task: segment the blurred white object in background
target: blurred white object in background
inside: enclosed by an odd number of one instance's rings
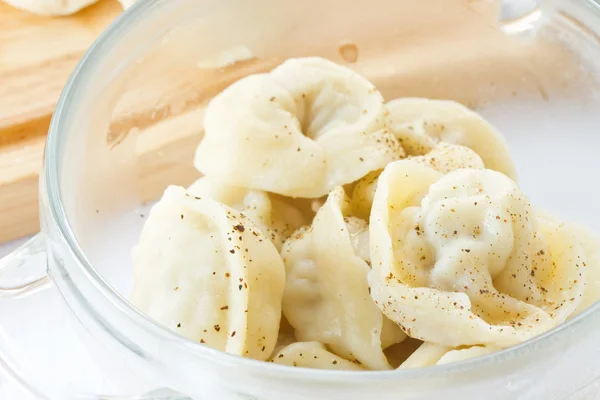
[[[8,4],[24,11],[40,15],[51,16],[64,16],[73,14],[97,2],[99,0],[3,0]],[[125,9],[129,7],[136,1],[134,0],[119,0]]]
[[[136,0],[119,0],[120,2],[123,6],[126,9],[132,6]]]
[[[5,2],[14,7],[25,11],[40,15],[57,16],[70,15],[98,1],[99,0],[4,0]]]

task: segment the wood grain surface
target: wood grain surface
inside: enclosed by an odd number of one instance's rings
[[[42,161],[45,138],[54,108],[65,83],[77,63],[86,50],[106,27],[123,11],[117,0],[104,0],[72,16],[57,18],[43,17],[21,12],[0,1],[0,242],[32,233],[39,229],[37,199],[38,175]]]

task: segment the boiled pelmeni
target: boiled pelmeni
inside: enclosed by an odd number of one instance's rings
[[[442,173],[446,173],[458,169],[472,168],[473,169],[484,169],[484,164],[480,157],[472,150],[467,147],[443,142],[440,142],[424,155],[408,157],[413,161],[426,165]],[[368,221],[377,185],[377,180],[382,170],[378,170],[370,173],[360,180],[354,187],[352,193],[352,202],[353,212],[358,216]]]
[[[400,141],[408,155],[423,155],[432,150],[436,143],[442,141],[469,147],[479,155],[487,168],[501,172],[513,179],[516,179],[516,171],[503,136],[489,123],[478,114],[457,102],[446,100],[434,100],[422,98],[402,98],[387,102],[386,107],[388,112],[386,117],[388,126]]]
[[[600,299],[600,240],[597,235],[588,228],[577,226],[570,226],[575,230],[577,237],[584,249],[586,256],[586,263],[584,267],[586,268],[586,286],[584,295],[580,305],[574,314],[578,314],[589,308]]]
[[[277,340],[281,311],[281,303],[285,281],[285,269],[276,248],[252,221],[239,212],[213,200],[196,198],[182,187],[168,187],[161,199],[152,209],[142,231],[139,243],[134,252],[134,280],[131,300],[136,307],[158,322],[189,339],[222,351],[246,357],[265,360],[270,356]]]
[[[239,211],[255,223],[274,244],[279,251],[283,243],[294,231],[309,222],[302,212],[282,198],[259,190],[254,190],[222,184],[209,177],[202,177],[188,188],[188,192],[197,197],[213,199]]]
[[[359,371],[363,369],[357,364],[336,355],[328,351],[322,343],[314,342],[298,342],[287,346],[278,352],[271,360],[273,363],[297,367],[321,369],[334,370],[352,370]]]
[[[570,236],[574,237],[576,242],[581,246],[585,254],[585,259],[581,264],[585,272],[585,288],[583,298],[575,311],[568,316],[572,317],[586,310],[600,299],[600,238],[592,231],[589,228],[573,223],[561,221],[552,215],[539,209],[535,211],[541,225],[547,229],[566,231],[570,232]],[[553,284],[557,277],[552,275],[549,278]],[[558,241],[557,245],[564,248],[563,244]],[[558,285],[563,284],[558,279]]]
[[[432,343],[425,342],[406,359],[399,367],[399,369],[420,368],[457,362],[489,354],[502,349],[494,346],[474,346],[463,348],[459,348],[455,349],[450,347]]]
[[[451,347],[425,342],[418,347],[398,368],[399,369],[421,368],[435,365],[444,355],[452,349]]]
[[[342,188],[338,186],[328,197],[327,201],[318,212],[311,226],[303,228],[286,241],[281,253],[286,267],[286,285],[283,301],[283,313],[294,328],[298,339],[302,341],[318,341],[327,345],[335,353],[351,361],[355,360],[369,369],[390,369],[382,349],[382,333],[384,317],[369,295],[369,289],[366,278],[370,268],[364,257],[368,257],[368,224],[359,218],[349,216],[350,204]],[[385,328],[391,330],[385,334],[386,345],[401,342],[406,336],[390,321]]]
[[[527,199],[512,180],[495,171],[473,169],[456,171],[443,175],[431,168],[410,160],[402,160],[389,165],[380,176],[371,215],[370,238],[373,269],[369,275],[372,296],[385,315],[401,326],[409,336],[426,341],[451,347],[484,344],[504,347],[521,342],[556,326],[573,313],[582,300],[585,282],[585,253],[572,232],[560,224],[538,221]]]
[[[204,122],[205,135],[196,152],[195,165],[204,174],[230,185],[259,189],[294,197],[318,198],[327,194],[335,187],[356,181],[371,171],[382,168],[391,161],[401,158],[404,153],[395,136],[385,127],[383,98],[371,83],[351,70],[320,58],[288,59],[268,74],[252,75],[237,81],[214,98],[207,107]]]
[[[449,351],[445,354],[438,360],[437,365],[441,365],[453,363],[463,361],[470,359],[487,355],[493,353],[497,351],[502,350],[500,347],[492,346],[473,346],[468,348],[454,349]]]
[[[426,154],[421,156],[411,157],[411,160],[428,166],[444,174],[460,169],[481,169],[485,168],[484,162],[478,154],[468,147],[444,142],[439,142]]]
[[[352,191],[351,200],[352,210],[355,215],[366,221],[369,221],[371,209],[377,186],[378,179],[382,171],[383,170],[377,170],[371,172],[357,182]]]

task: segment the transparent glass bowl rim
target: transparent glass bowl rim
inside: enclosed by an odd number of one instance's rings
[[[521,344],[484,356],[451,364],[416,369],[356,372],[294,368],[236,356],[207,347],[180,336],[155,322],[140,312],[108,284],[90,262],[79,245],[72,227],[68,223],[60,192],[60,164],[58,154],[68,138],[71,123],[78,117],[77,101],[98,72],[98,60],[102,54],[107,54],[121,38],[136,26],[158,4],[167,2],[163,0],[145,0],[136,2],[129,10],[115,20],[86,52],[71,75],[59,99],[49,130],[45,153],[45,179],[51,217],[68,245],[69,249],[85,275],[100,293],[105,297],[119,310],[123,312],[135,323],[141,326],[150,334],[184,349],[199,357],[216,364],[225,365],[236,365],[258,373],[276,374],[279,379],[308,382],[357,384],[391,380],[400,381],[418,378],[432,378],[446,376],[450,374],[472,371],[511,359],[520,358],[542,351],[557,340],[568,340],[569,332],[575,328],[587,329],[579,325],[585,324],[595,314],[600,312],[600,301],[579,315],[548,332]],[[183,0],[167,0],[172,5]]]

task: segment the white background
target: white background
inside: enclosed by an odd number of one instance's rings
[[[25,391],[11,379],[7,377],[5,373],[0,366],[0,399],[13,400],[32,400],[35,398]],[[5,244],[0,244],[0,257],[4,256],[27,240],[25,239]]]

